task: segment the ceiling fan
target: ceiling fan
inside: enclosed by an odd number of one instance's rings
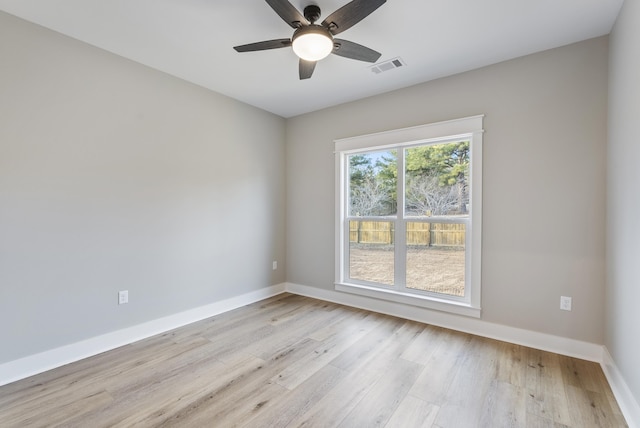
[[[299,56],[299,76],[301,80],[311,78],[317,62],[332,53],[339,56],[373,63],[377,61],[382,54],[369,48],[350,41],[336,38],[334,36],[352,27],[381,6],[387,0],[353,0],[337,10],[322,21],[321,25],[316,24],[321,15],[321,9],[316,5],[312,4],[304,8],[303,15],[287,0],[265,0],[269,5],[283,20],[295,30],[291,38],[270,40],[242,45],[233,47],[238,52],[247,52],[289,47]]]

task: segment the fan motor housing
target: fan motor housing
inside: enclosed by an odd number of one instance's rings
[[[310,5],[306,7],[305,6],[303,13],[305,18],[312,24],[314,23],[320,18],[321,14],[321,9],[316,5]]]
[[[330,31],[321,25],[311,24],[311,25],[299,27],[299,28],[295,30],[291,40],[293,42],[299,37],[306,34],[317,34],[322,35],[328,38],[333,41],[333,36]]]

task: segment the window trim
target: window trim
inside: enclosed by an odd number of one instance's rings
[[[400,303],[479,318],[481,314],[481,276],[482,200],[482,159],[483,115],[468,117],[406,128],[335,140],[335,213],[335,290]],[[450,141],[456,139],[470,139],[470,191],[471,211],[468,223],[467,238],[471,243],[468,247],[467,253],[470,257],[470,275],[465,286],[468,293],[465,299],[428,296],[346,282],[344,276],[346,244],[345,235],[347,233],[344,220],[347,216],[346,195],[344,182],[346,178],[345,157],[350,154],[367,150],[373,151],[394,148],[404,148],[426,143],[431,144]]]

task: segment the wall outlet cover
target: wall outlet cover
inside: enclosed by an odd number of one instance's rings
[[[118,294],[118,304],[120,305],[128,303],[128,290],[123,290],[125,291],[119,291]]]

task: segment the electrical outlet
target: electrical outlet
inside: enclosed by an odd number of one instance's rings
[[[560,303],[560,308],[561,310],[570,311],[572,310],[572,298],[570,297],[565,296],[561,296]]]
[[[128,291],[129,290],[123,290],[125,291],[119,291],[118,294],[118,305],[127,304],[129,300]]]
[[[277,270],[277,261],[273,261],[272,264],[272,268],[273,270]]]

